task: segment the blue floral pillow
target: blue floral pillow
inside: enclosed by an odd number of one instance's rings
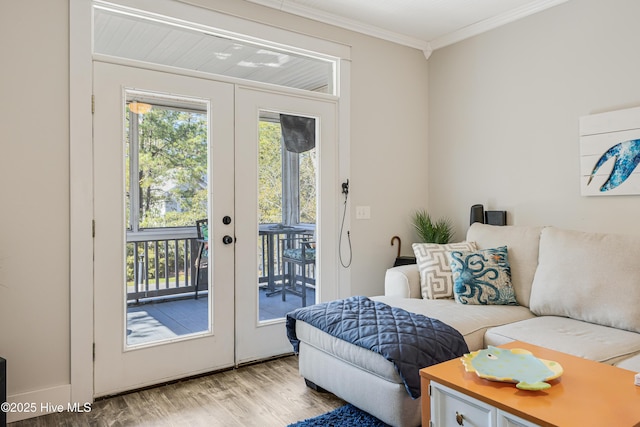
[[[454,282],[454,296],[457,302],[464,304],[489,305],[517,305],[514,288],[512,287],[510,266],[508,260],[508,254],[506,246],[496,248],[473,251],[450,251],[448,254]]]

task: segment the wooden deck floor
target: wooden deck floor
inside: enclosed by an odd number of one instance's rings
[[[200,295],[198,301],[194,298],[173,300],[166,300],[162,302],[152,302],[128,307],[127,320],[127,341],[128,345],[142,344],[176,337],[206,331],[208,322],[208,300],[206,293]],[[282,318],[289,312],[301,306],[301,297],[289,294],[284,302],[279,294],[268,296],[266,290],[260,290],[259,303],[260,310],[259,317],[260,321],[273,319]],[[307,300],[308,304],[315,300],[315,290],[307,289]]]

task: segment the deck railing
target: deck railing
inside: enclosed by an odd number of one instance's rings
[[[164,297],[173,295],[190,293],[195,291],[194,275],[196,271],[194,263],[198,248],[195,235],[195,228],[191,230],[176,230],[172,233],[137,233],[128,235],[127,242],[127,285],[128,301],[137,301],[148,298]]]
[[[164,229],[160,231],[131,233],[127,234],[127,300],[132,303],[151,298],[158,298],[182,295],[186,296],[195,292],[195,276],[197,272],[195,260],[198,252],[195,227],[175,229]],[[269,263],[267,245],[269,236],[260,235],[258,241],[258,258],[257,262],[258,282],[262,286],[268,283],[268,269],[270,265],[274,265],[274,278],[281,282],[284,268],[281,258],[283,247],[280,234],[275,237],[274,259]],[[208,286],[207,275],[206,271],[200,271],[199,291],[206,290]],[[315,266],[308,266],[307,277],[315,278]]]

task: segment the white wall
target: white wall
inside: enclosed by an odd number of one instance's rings
[[[31,392],[44,396],[50,390],[70,385],[70,274],[69,141],[69,33],[68,0],[11,0],[0,2],[0,41],[3,60],[0,69],[0,121],[2,154],[0,158],[0,198],[3,207],[0,217],[0,354],[8,360],[8,396]],[[427,63],[422,52],[310,21],[241,1],[201,0],[194,2],[222,11],[352,45],[351,150],[351,208],[361,204],[371,206],[372,220],[352,221],[351,234],[353,243],[352,294],[382,294],[384,270],[394,261],[396,250],[389,245],[391,237],[397,234],[402,237],[407,251],[412,233],[408,219],[413,210],[426,204],[427,175],[426,171]]]
[[[413,255],[411,244],[416,238],[410,221],[414,210],[426,208],[427,196],[427,103],[426,60],[421,51],[405,51],[394,48],[392,44],[369,45],[354,48],[353,55],[354,62],[352,80],[352,137],[351,141],[352,201],[352,218],[355,218],[355,207],[359,205],[371,206],[371,220],[352,220],[352,232],[354,251],[352,270],[352,294],[373,295],[384,294],[383,281],[385,269],[393,265],[397,252],[397,246],[391,247],[391,239],[395,234],[401,237],[403,255]]]
[[[66,0],[13,0],[0,2],[0,50],[3,56],[0,71],[0,197],[2,208],[0,212],[0,355],[7,359],[9,395],[49,388],[68,383],[70,374],[69,237],[69,130],[68,4]]]
[[[637,20],[640,15],[640,2],[633,0],[574,0],[546,11],[435,52],[429,60],[429,206],[436,213],[455,217],[459,238],[463,237],[469,222],[469,207],[475,203],[483,203],[487,209],[507,210],[510,224],[542,224],[582,230],[639,234],[640,202],[639,196],[585,197],[580,196],[578,120],[583,115],[640,106],[640,89]]]

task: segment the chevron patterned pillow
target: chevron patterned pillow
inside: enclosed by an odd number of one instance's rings
[[[420,273],[421,291],[423,299],[434,299],[453,298],[453,280],[447,252],[459,250],[460,251],[475,251],[477,248],[475,242],[460,242],[458,243],[443,244],[425,243],[414,243],[412,246]]]

